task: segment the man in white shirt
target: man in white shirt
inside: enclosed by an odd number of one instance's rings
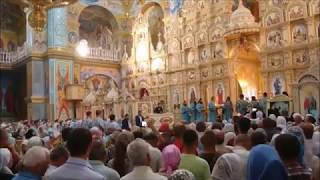
[[[167,178],[158,174],[153,172],[150,166],[151,158],[150,159],[149,149],[149,145],[143,140],[139,138],[137,138],[128,145],[127,151],[127,155],[131,163],[133,164],[134,168],[132,172],[121,178],[121,180],[152,180],[166,180]]]

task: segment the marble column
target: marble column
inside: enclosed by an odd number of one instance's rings
[[[48,47],[51,48],[66,48],[68,44],[68,40],[67,21],[67,11],[66,7],[60,7],[58,8],[53,8],[48,10]]]

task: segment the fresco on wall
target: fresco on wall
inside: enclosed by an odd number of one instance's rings
[[[183,4],[183,0],[169,0],[169,11],[171,15],[177,15],[177,14],[180,10],[181,9]]]
[[[2,43],[2,47],[11,51],[16,49],[17,46],[22,46],[25,40],[25,23],[26,25],[25,16],[23,10],[17,5],[13,4],[8,0],[2,0],[0,4],[0,13],[1,21],[0,28]]]
[[[68,84],[72,82],[72,63],[68,62],[58,61],[56,63],[56,69],[55,74],[56,80],[55,78],[56,90],[56,98],[55,115],[56,119],[60,119],[64,120],[70,118],[71,118],[71,111],[70,113],[71,108],[70,103],[66,101],[65,86]]]
[[[157,5],[154,5],[156,6],[152,6],[149,10],[148,8],[147,14],[148,18],[149,30],[151,37],[151,41],[153,45],[153,46],[155,49],[158,41],[160,36],[161,42],[164,42],[164,36],[163,38],[164,32],[164,24],[162,20],[164,16],[164,14],[161,7]]]
[[[85,80],[94,75],[99,75],[97,74],[104,75],[111,77],[115,80],[117,84],[120,84],[121,79],[120,78],[121,76],[120,71],[115,68],[109,68],[89,66],[81,66],[80,71],[80,82],[83,83],[85,82]]]

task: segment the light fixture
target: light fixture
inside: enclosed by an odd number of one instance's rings
[[[77,53],[82,57],[85,57],[89,55],[89,50],[88,41],[84,39],[80,40],[76,48]]]
[[[27,2],[31,8],[31,12],[28,18],[29,23],[32,28],[36,31],[39,32],[43,31],[44,28],[47,22],[47,10],[51,8],[53,8],[65,6],[72,4],[78,1],[79,0],[27,0]]]

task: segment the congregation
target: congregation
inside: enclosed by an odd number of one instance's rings
[[[272,180],[320,180],[320,134],[319,121],[310,115],[304,116],[296,112],[288,116],[272,114],[266,117],[261,107],[256,111],[250,112],[242,108],[238,101],[237,116],[233,116],[222,121],[217,118],[213,121],[184,119],[182,106],[182,120],[176,120],[171,124],[164,122],[159,127],[155,127],[153,119],[143,116],[140,110],[134,121],[129,120],[129,115],[118,121],[112,113],[108,119],[103,119],[101,111],[96,111],[96,118],[92,119],[92,113],[87,111],[85,120],[71,120],[50,122],[43,120],[2,123],[0,133],[0,180],[27,180],[133,180]],[[244,102],[242,95],[239,101]]]

